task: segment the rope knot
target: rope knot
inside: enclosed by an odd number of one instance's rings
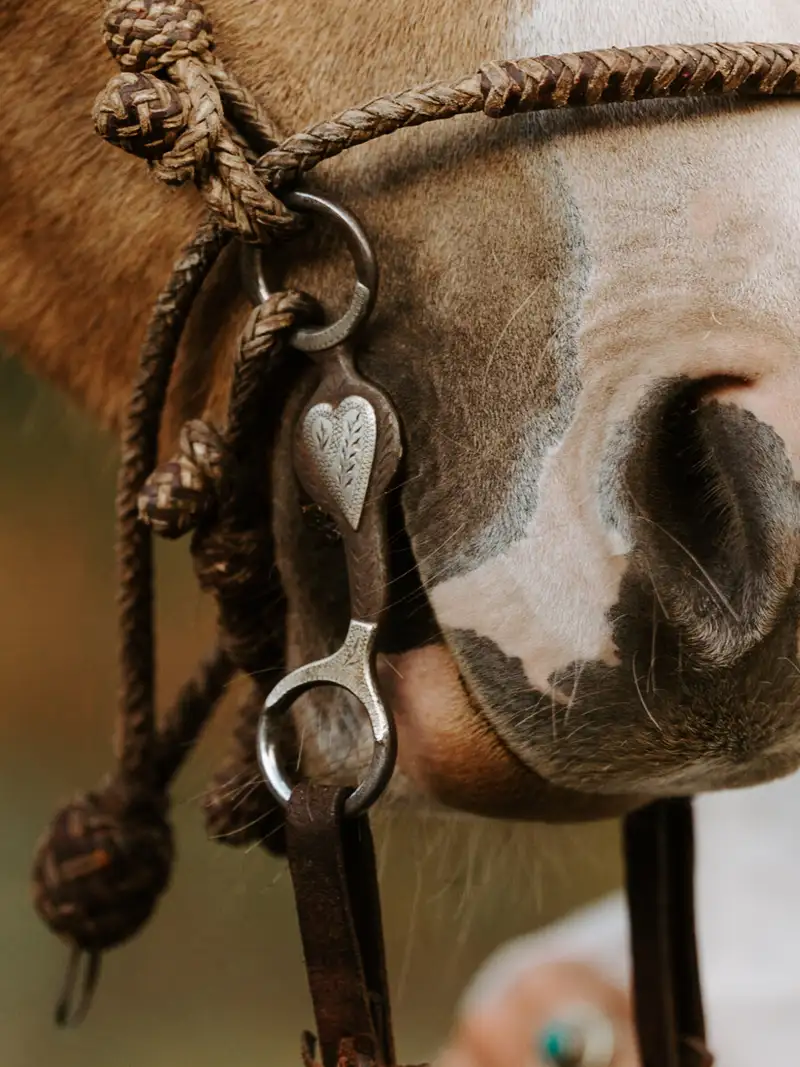
[[[94,102],[93,115],[96,132],[110,143],[145,159],[156,160],[172,149],[187,123],[186,97],[172,84],[148,73],[124,72],[113,77]]]
[[[215,486],[218,482],[223,451],[222,439],[214,428],[201,420],[191,420],[182,427],[179,442],[179,452],[160,466],[148,477],[138,498],[139,517],[163,538],[176,539],[191,531],[214,507],[216,500]]]
[[[299,223],[253,169],[256,156],[274,145],[275,132],[256,100],[214,57],[210,23],[197,0],[108,0],[103,39],[123,70],[96,99],[93,115],[96,131],[111,143],[148,160],[156,176],[172,186],[194,180],[221,223],[247,241],[259,242],[296,232]]]
[[[173,853],[172,833],[164,815],[163,798],[131,799],[124,804],[113,787],[85,794],[66,804],[57,814],[38,848],[34,863],[34,902],[39,915],[55,933],[86,952],[96,953],[115,946],[133,937],[153,912],[159,897],[169,883]]]
[[[104,40],[112,55],[125,72],[158,71],[182,59],[193,57],[202,58],[214,49],[211,24],[201,4],[193,0],[111,0],[107,8],[104,23]]]

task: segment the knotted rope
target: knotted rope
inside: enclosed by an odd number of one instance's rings
[[[167,818],[167,790],[236,669],[224,652],[218,650],[182,689],[156,740],[153,763],[135,768],[130,758],[139,746],[123,747],[117,772],[92,791],[80,795],[61,808],[38,847],[34,862],[34,901],[38,912],[51,929],[73,947],[73,961],[65,988],[56,1009],[58,1023],[77,1022],[83,1016],[99,971],[100,953],[133,937],[148,919],[169,882],[174,851],[171,827]],[[78,958],[84,953],[89,956],[84,993],[76,1008],[72,1004]]]
[[[610,49],[483,64],[478,71],[453,82],[436,82],[376,98],[276,143],[275,132],[252,97],[214,56],[211,24],[197,0],[110,0],[105,21],[105,41],[123,69],[99,96],[93,109],[97,131],[109,141],[150,161],[155,174],[171,185],[194,179],[221,223],[247,241],[263,241],[295,232],[298,221],[273,193],[342,151],[407,127],[479,111],[494,119],[527,112],[653,99],[733,95],[756,97],[794,96],[800,92],[800,46],[747,43]],[[247,148],[263,154],[254,168]]]
[[[255,241],[296,229],[296,219],[256,176],[248,155],[266,151],[276,143],[276,131],[263,114],[256,100],[215,58],[211,25],[201,5],[193,0],[110,0],[106,10],[104,40],[123,72],[113,77],[95,102],[93,115],[97,131],[108,141],[148,160],[154,173],[167,184],[179,185],[193,179],[221,224],[246,240]]]
[[[283,660],[283,632],[273,621],[282,614],[283,596],[273,566],[267,516],[270,502],[265,494],[267,480],[260,466],[251,489],[260,506],[250,520],[246,541],[252,558],[225,572],[225,581],[247,598],[242,605],[248,616],[244,641],[255,639],[258,647],[246,657],[246,662],[261,663],[251,689],[239,708],[231,752],[215,776],[204,800],[208,833],[213,838],[235,847],[264,842],[272,852],[282,851],[282,812],[277,808],[258,767],[255,748],[255,731],[266,693],[278,678]],[[141,518],[161,537],[176,540],[202,525],[205,532],[197,538],[195,553],[201,573],[216,573],[215,553],[208,554],[208,521],[217,515],[222,475],[223,442],[217,430],[201,420],[192,420],[181,429],[178,453],[155,470],[146,482],[138,499]],[[231,602],[223,585],[221,610],[226,610]],[[245,588],[248,580],[257,583],[260,596]],[[264,314],[252,317],[261,328],[269,321]],[[219,544],[219,528],[213,539]],[[287,749],[293,740],[287,736]],[[241,410],[236,404],[233,415]]]
[[[99,953],[133,936],[147,919],[169,881],[173,846],[167,811],[170,784],[236,669],[250,674],[253,688],[241,706],[233,752],[217,777],[205,808],[211,832],[233,843],[280,836],[280,820],[255,765],[254,730],[260,706],[283,660],[283,632],[273,621],[283,599],[273,562],[267,456],[292,373],[283,360],[291,331],[319,311],[304,294],[279,293],[251,315],[239,351],[225,432],[199,421],[184,426],[177,456],[155,471],[160,422],[178,343],[194,300],[230,235],[261,243],[296,232],[299,222],[274,193],[341,151],[403,128],[477,111],[493,118],[530,111],[659,98],[728,95],[767,97],[800,95],[800,46],[748,44],[615,49],[488,64],[456,82],[438,82],[377,98],[279,142],[278,135],[255,99],[215,57],[211,23],[197,0],[108,0],[103,38],[121,69],[96,100],[93,114],[97,131],[110,142],[145,159],[156,176],[172,186],[194,181],[216,221],[204,224],[179,259],[153,313],[129,407],[117,499],[120,582],[121,690],[115,771],[99,788],[63,807],[38,849],[34,869],[36,907],[46,921],[73,946],[73,967],[58,1011],[61,1022],[70,1019],[72,988],[81,953],[89,953],[85,994],[96,981]],[[192,550],[200,583],[217,598],[220,647],[186,686],[158,729],[153,700],[154,663],[152,546],[148,527],[171,538],[193,531]]]
[[[165,747],[159,746],[153,698],[154,668],[153,642],[152,549],[149,532],[138,522],[137,496],[142,482],[156,463],[161,415],[179,340],[196,295],[228,238],[218,227],[203,227],[181,255],[155,308],[141,354],[138,378],[132,394],[123,441],[117,497],[121,689],[116,741],[117,769],[101,787],[67,804],[56,816],[38,848],[34,864],[34,900],[41,917],[73,947],[73,956],[88,952],[92,962],[87,972],[87,995],[96,978],[98,953],[133,936],[147,919],[169,880],[173,849],[171,832],[166,817],[166,790],[233,669],[221,652],[197,680],[185,686],[164,726]],[[68,982],[56,1013],[60,1022],[70,1021],[72,991]],[[74,1017],[82,1017],[87,1001],[86,994]]]
[[[234,739],[234,751],[218,774],[205,804],[210,835],[233,845],[265,840],[273,848],[277,829],[275,805],[258,769],[255,753],[255,732],[259,711],[282,670],[284,633],[274,620],[282,615],[283,597],[275,568],[271,524],[271,487],[265,464],[276,428],[275,413],[280,412],[292,375],[282,360],[289,335],[301,322],[310,323],[319,319],[319,307],[303,293],[277,293],[253,311],[244,330],[235,367],[225,435],[198,419],[183,427],[179,451],[147,479],[139,498],[140,518],[164,537],[179,537],[193,529],[192,553],[200,587],[214,595],[218,609],[219,629],[223,646],[239,669],[251,676],[252,692],[242,705]],[[290,720],[286,722],[285,748],[294,747]]]
[[[224,436],[205,423],[193,421],[182,430],[180,455],[147,477],[155,465],[161,416],[178,343],[195,295],[227,240],[218,228],[204,229],[179,260],[170,283],[159,300],[141,356],[139,376],[130,401],[117,499],[119,547],[122,692],[118,718],[117,769],[100,787],[66,804],[57,814],[37,850],[34,865],[34,897],[37,910],[52,929],[73,947],[73,962],[57,1012],[58,1022],[77,1021],[84,1013],[97,976],[100,953],[131,938],[147,920],[169,881],[173,854],[172,834],[167,817],[169,786],[236,669],[258,673],[259,708],[271,674],[262,679],[259,669],[271,661],[280,669],[283,637],[264,621],[274,608],[270,592],[274,585],[267,458],[275,421],[262,416],[275,408],[266,401],[279,399],[280,375],[264,373],[285,351],[287,337],[298,325],[316,318],[316,305],[302,294],[279,293],[253,313],[243,337],[232,386],[228,431]],[[193,553],[203,583],[214,590],[219,605],[221,646],[184,688],[158,731],[154,707],[152,548],[148,526],[139,520],[140,512],[162,532],[175,536],[195,526]],[[89,956],[82,1001],[74,1008],[72,984],[78,975],[77,958],[84,953]],[[281,847],[275,818],[260,829],[268,845]],[[259,793],[259,818],[272,811],[264,790]],[[255,594],[262,581],[266,596]],[[251,705],[244,722],[252,722]]]
[[[173,538],[196,527],[191,549],[200,586],[216,596],[223,646],[240,669],[253,676],[264,700],[272,684],[262,678],[261,669],[274,658],[273,609],[263,590],[271,591],[274,557],[270,526],[271,508],[270,480],[265,469],[269,447],[288,382],[281,360],[289,336],[299,323],[309,323],[319,318],[317,306],[303,293],[286,292],[275,294],[253,311],[244,330],[234,371],[225,435],[197,419],[184,426],[179,453],[153,473],[145,483],[138,499],[139,516],[161,534]]]

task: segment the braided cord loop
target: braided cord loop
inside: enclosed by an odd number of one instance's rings
[[[276,131],[249,92],[215,57],[211,23],[197,0],[110,0],[106,9],[104,40],[123,72],[113,77],[95,101],[93,116],[97,132],[112,144],[147,160],[158,178],[174,186],[194,180],[220,224],[246,241],[258,242],[293,232],[297,224],[294,216],[256,175],[249,156],[266,151],[276,143]]]
[[[253,98],[214,56],[210,24],[195,0],[110,0],[105,40],[125,72],[135,72],[136,82],[113,78],[94,106],[95,126],[107,140],[147,158],[160,178],[176,184],[194,178],[220,222],[248,241],[258,242],[295,232],[297,220],[273,192],[293,183],[324,160],[351,148],[404,128],[480,111],[494,119],[527,112],[666,98],[738,95],[751,98],[800,95],[800,46],[751,43],[654,46],[579,52],[484,64],[477,71],[454,82],[436,82],[381,96],[276,143],[275,132]],[[241,141],[262,154],[254,168]],[[172,93],[153,84],[160,77],[172,82]]]

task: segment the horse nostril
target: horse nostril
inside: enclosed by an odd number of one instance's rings
[[[746,502],[742,498],[743,483],[737,465],[747,463],[746,449],[741,449],[738,430],[713,398],[719,387],[718,382],[705,381],[688,386],[666,407],[662,424],[651,436],[651,501],[654,506],[654,519],[684,547],[687,564],[693,556],[701,566],[714,568],[715,559],[734,550],[734,543],[742,551],[746,550],[747,530]]]
[[[751,387],[740,379],[715,378],[697,382],[672,383],[647,403],[637,425],[625,472],[637,552],[671,622],[681,630],[696,653],[722,664],[740,656],[770,631],[778,610],[793,586],[797,563],[798,501],[792,470],[783,442],[774,431],[738,401]]]
[[[800,408],[798,404],[798,392],[800,388],[800,374],[793,368],[792,373],[779,377],[756,380],[729,379],[717,384],[707,398],[750,412],[757,420],[773,430],[783,443],[792,466],[795,479],[800,481]]]

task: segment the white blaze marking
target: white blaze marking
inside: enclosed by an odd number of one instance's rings
[[[800,474],[800,186],[800,104],[768,103],[749,111],[692,120],[566,132],[540,143],[532,132],[529,157],[530,197],[536,197],[543,161],[557,161],[581,221],[591,268],[578,339],[583,390],[571,429],[543,464],[537,510],[523,538],[470,573],[444,582],[432,591],[432,603],[443,626],[472,629],[494,641],[506,655],[520,658],[530,684],[547,692],[549,675],[577,659],[614,659],[607,611],[617,601],[626,545],[601,521],[597,489],[598,466],[613,425],[628,418],[659,376],[737,374],[756,380],[749,396],[731,397],[770,423],[785,441]],[[588,6],[585,0],[513,0],[507,54],[518,56],[583,48],[677,42],[800,39],[800,5],[795,1],[720,0],[655,2],[613,0]]]
[[[582,469],[569,448],[558,449],[545,460],[540,481],[540,504],[525,537],[471,573],[443,582],[432,591],[432,603],[442,625],[474,630],[492,639],[506,655],[519,658],[530,684],[543,691],[549,691],[549,674],[575,659],[610,659],[613,655],[605,613],[616,600],[625,557],[614,555],[596,512],[596,497],[584,480]]]
[[[595,0],[594,4],[581,0],[510,0],[509,55],[513,57],[610,47],[629,47],[672,43],[695,44],[707,42],[776,41],[797,41],[798,15],[796,0]]]

